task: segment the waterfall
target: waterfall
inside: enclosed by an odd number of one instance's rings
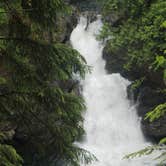
[[[119,74],[107,74],[104,67],[105,63],[102,57],[102,51],[104,46],[101,42],[96,39],[96,35],[101,31],[102,25],[101,19],[99,18],[94,22],[89,25],[87,30],[84,29],[87,25],[87,21],[85,17],[81,17],[79,22],[77,26],[73,31],[71,35],[71,43],[74,48],[79,51],[82,56],[86,59],[88,65],[92,66],[92,71],[86,75],[86,79],[82,81],[83,90],[83,94],[87,106],[87,110],[84,116],[85,119],[84,126],[86,133],[85,140],[79,144],[79,146],[91,152],[97,157],[99,161],[95,163],[91,164],[91,166],[151,166],[155,164],[150,163],[149,156],[141,158],[136,158],[132,160],[123,160],[122,158],[127,154],[141,149],[150,144],[145,141],[140,126],[140,120],[136,113],[135,107],[127,98],[127,86],[131,83],[125,79]]]

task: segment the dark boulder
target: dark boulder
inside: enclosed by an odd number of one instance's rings
[[[157,140],[157,141],[161,139],[161,138],[166,136],[166,115],[152,122],[148,121],[150,120],[145,120],[145,114],[153,110],[156,106],[165,102],[166,100],[166,95],[163,93],[157,91],[149,87],[143,87],[142,89],[141,87],[137,98],[138,103],[137,112],[138,110],[138,115],[142,117],[142,121],[141,121],[143,133],[149,138],[151,138]]]
[[[79,14],[79,12],[75,9],[74,9],[72,14],[68,17],[67,18],[65,17],[66,26],[65,30],[65,34],[63,40],[62,41],[63,43],[67,43],[70,39],[70,37],[71,33],[76,26],[78,22]]]
[[[162,77],[162,73],[160,71],[156,72],[152,72],[147,68],[139,68],[138,70],[137,66],[136,66],[129,71],[124,68],[124,64],[126,64],[128,60],[126,48],[119,48],[121,49],[115,51],[109,50],[109,43],[107,43],[103,51],[103,57],[106,61],[106,65],[105,67],[108,73],[119,73],[124,77],[128,79],[133,82],[132,84],[128,86],[127,90],[128,92],[128,96],[130,100],[134,100],[137,104],[137,108],[138,114],[142,119],[141,124],[143,132],[148,138],[158,140],[161,138],[166,136],[166,116],[152,122],[147,121],[149,120],[144,120],[145,114],[148,112],[153,110],[156,106],[160,104],[165,103],[166,99],[166,94],[158,90],[158,86],[159,87],[164,89],[164,82]],[[133,88],[133,85],[135,80],[142,78],[143,77],[147,78],[137,87]]]
[[[103,57],[106,61],[105,70],[106,68],[107,72],[111,74],[112,73],[119,73],[124,77],[130,80],[131,81],[132,81],[141,77],[140,72],[141,71],[133,68],[131,71],[129,71],[124,68],[124,64],[126,64],[128,60],[126,48],[121,48],[117,50],[114,53],[113,51],[109,49],[109,44],[108,42],[103,50]]]
[[[149,122],[149,120],[142,120],[142,129],[145,136],[147,136],[147,138],[150,138],[158,142],[158,141],[164,137],[166,137],[166,115],[152,122]]]
[[[71,14],[67,16],[57,15],[57,21],[56,21],[54,37],[54,41],[58,41],[62,43],[67,43],[69,42],[71,33],[76,26],[78,22],[79,15],[80,15],[78,10],[77,9],[73,7],[72,12]]]
[[[125,72],[124,67],[123,69],[123,65],[125,64],[125,56],[126,58],[125,53],[126,55],[125,51],[126,50],[122,48],[115,52],[115,53],[110,50],[109,49],[109,45],[106,45],[103,50],[103,57],[106,61],[106,65],[105,67],[108,73],[121,73],[123,75]]]
[[[166,95],[163,93],[157,91],[149,87],[142,87],[141,89],[140,87],[139,93],[137,98],[138,104],[139,102],[138,108],[138,112],[139,116],[144,116],[145,114],[153,109],[158,105],[164,103],[166,100]]]

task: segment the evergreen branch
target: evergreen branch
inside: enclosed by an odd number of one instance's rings
[[[22,41],[31,40],[28,38],[23,38],[9,37],[0,37],[0,40],[15,40]]]
[[[1,166],[4,165],[17,166],[15,165],[19,166],[22,166],[23,160],[23,159],[16,151],[13,146],[4,144],[0,144],[0,164]]]
[[[6,5],[9,10],[13,10],[12,9],[9,4],[7,0],[3,0],[4,4]]]
[[[36,92],[25,92],[13,91],[9,91],[11,92],[1,93],[0,92],[0,97],[11,95],[16,95],[14,94],[19,95],[29,95],[36,94]]]
[[[36,8],[33,8],[29,9],[24,9],[18,10],[20,9],[14,9],[18,12],[27,12],[38,11],[40,10]],[[11,10],[7,11],[4,11],[0,12],[0,14],[7,13],[11,13]]]
[[[153,123],[153,121],[160,118],[161,117],[165,115],[166,111],[166,103],[162,103],[164,104],[159,104],[155,109],[151,111],[146,114],[145,119],[149,119],[151,123],[152,121]]]
[[[155,152],[161,152],[161,154],[159,154],[156,158],[155,156],[154,160],[160,160],[160,163],[158,164],[165,164],[163,163],[166,159],[165,160],[166,155],[166,151],[165,153],[166,147],[165,145],[163,145],[157,144],[159,145],[155,145],[149,146],[143,149],[133,153],[129,154],[123,157],[125,158],[122,159],[132,159],[137,157],[141,157],[147,155],[149,155]]]
[[[20,109],[18,109],[18,112],[21,117],[21,120],[23,123],[31,133],[33,132],[31,132],[32,130],[30,126],[31,121],[29,120],[28,119],[24,114],[23,111],[22,113]],[[32,136],[34,135],[30,135]]]

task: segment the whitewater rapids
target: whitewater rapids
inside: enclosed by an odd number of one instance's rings
[[[87,21],[85,17],[81,17],[79,22],[77,26],[73,31],[71,35],[71,43],[74,48],[79,51],[82,56],[86,59],[88,65],[92,67],[91,73],[87,74],[85,78],[82,82],[83,90],[83,94],[87,106],[87,110],[84,116],[85,119],[84,126],[86,133],[85,140],[79,144],[79,146],[93,153],[97,157],[99,161],[90,165],[93,166],[151,166],[155,164],[150,163],[149,157],[138,158],[131,160],[124,160],[123,157],[127,154],[141,149],[149,145],[146,141],[142,133],[140,126],[140,120],[136,114],[135,105],[131,104],[127,97],[127,86],[131,83],[125,79],[119,74],[108,74],[105,69],[105,63],[102,57],[102,53],[104,46],[104,44],[96,39],[96,36],[100,31],[102,27],[102,22],[100,18],[99,18],[94,22],[89,25],[86,31]]]

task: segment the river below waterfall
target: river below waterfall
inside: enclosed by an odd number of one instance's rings
[[[71,35],[71,43],[73,47],[80,52],[82,56],[86,59],[88,65],[92,67],[91,73],[87,74],[85,78],[82,82],[83,90],[83,94],[87,106],[87,110],[84,116],[85,119],[84,126],[86,133],[85,140],[79,144],[79,146],[91,152],[97,157],[99,161],[95,163],[91,164],[91,166],[151,166],[155,163],[150,163],[149,156],[141,158],[136,158],[132,160],[123,160],[123,157],[127,154],[138,150],[149,145],[144,138],[140,126],[140,120],[136,113],[135,106],[128,100],[127,95],[127,86],[131,83],[118,74],[108,74],[105,70],[105,63],[102,57],[102,51],[104,46],[101,42],[96,39],[96,35],[101,31],[102,25],[100,18],[96,21],[90,24],[87,30],[85,30],[87,22],[86,18],[81,17],[79,22],[77,26],[73,31]]]

